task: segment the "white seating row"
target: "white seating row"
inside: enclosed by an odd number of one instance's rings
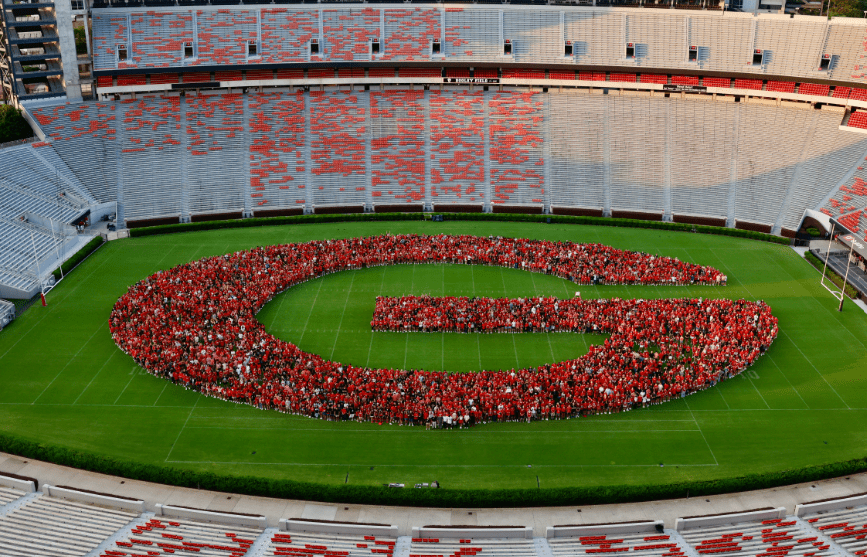
[[[0,517],[0,545],[3,549],[3,554],[20,555],[83,555],[99,546],[102,541],[135,518],[138,513],[39,495],[23,505]]]

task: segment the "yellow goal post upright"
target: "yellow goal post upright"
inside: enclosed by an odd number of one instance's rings
[[[837,310],[842,312],[844,300],[846,296],[845,289],[848,283],[848,277],[851,266],[851,259],[854,249],[856,241],[855,237],[844,225],[840,224],[838,219],[830,218],[831,228],[829,235],[829,241],[823,264],[822,273],[820,284],[834,296],[840,302]],[[844,235],[841,239],[847,239],[849,246],[849,252],[846,258],[846,268],[843,285],[839,287],[827,278],[827,273],[828,263],[835,238],[835,230],[837,226]]]

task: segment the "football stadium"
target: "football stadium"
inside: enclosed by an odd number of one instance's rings
[[[867,554],[867,17],[777,0],[535,0],[389,3],[311,0],[3,0],[0,46],[4,109],[25,130],[0,148],[0,556],[17,556],[572,557],[641,552],[641,557],[853,557]]]

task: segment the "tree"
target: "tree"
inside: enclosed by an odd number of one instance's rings
[[[28,123],[21,114],[20,110],[13,106],[9,105],[0,105],[0,143],[3,143],[16,140],[28,138],[34,136],[33,131]]]
[[[864,18],[864,11],[867,10],[867,0],[830,0],[830,15],[833,17],[843,17]]]
[[[74,27],[74,34],[77,54],[87,54],[87,47],[85,30],[83,26],[79,27]]]

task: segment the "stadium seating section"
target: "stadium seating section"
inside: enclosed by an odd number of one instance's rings
[[[768,14],[753,18],[752,14],[704,10],[678,10],[665,13],[659,10],[624,10],[563,5],[557,10],[528,6],[455,5],[438,7],[397,5],[372,7],[306,4],[263,6],[215,6],[178,7],[163,11],[153,8],[96,9],[93,16],[94,70],[185,68],[319,62],[387,62],[454,61],[501,63],[564,64],[564,41],[573,43],[572,61],[584,65],[696,69],[709,72],[749,73],[865,83],[865,28],[862,20],[852,18],[814,19]],[[696,61],[686,62],[685,44],[699,47]],[[823,53],[834,56],[828,69],[820,71],[816,67]],[[121,61],[116,53],[119,45],[127,48],[128,57]],[[744,79],[742,85],[762,88],[761,81]],[[634,56],[627,59],[625,45],[634,44]],[[760,63],[753,60],[754,49],[764,53]],[[774,91],[787,91],[790,85],[772,85]],[[679,75],[677,82],[690,84],[693,80]],[[509,41],[511,52],[504,52],[504,41]],[[315,39],[319,51],[315,52],[309,47]],[[596,79],[591,71],[580,79]]]
[[[857,556],[867,554],[867,542],[864,541],[867,536],[867,507],[862,506],[858,507],[849,507],[832,510],[819,514],[809,515],[804,517],[807,523],[815,530],[820,532],[848,553]]]
[[[4,150],[0,160],[0,236],[3,240],[0,250],[0,283],[15,290],[28,291],[40,282],[39,271],[46,271],[60,253],[66,253],[69,247],[76,243],[75,231],[69,224],[86,213],[96,201],[87,188],[83,187],[71,170],[65,166],[49,143],[39,142]]]
[[[0,507],[0,544],[4,555],[83,555],[97,548],[102,542],[137,516],[134,512],[92,505],[45,496],[39,496],[28,500],[6,513],[2,513],[4,507]]]
[[[39,153],[62,169],[59,177],[73,184],[81,196],[101,201],[117,200],[119,217],[131,222],[152,218],[247,213],[279,209],[407,204],[465,204],[587,209],[602,212],[632,211],[671,216],[688,215],[760,224],[776,230],[797,228],[805,210],[844,203],[863,182],[844,183],[867,152],[867,136],[839,130],[840,112],[645,96],[610,96],[516,90],[487,91],[460,88],[425,91],[391,87],[376,91],[272,89],[249,93],[149,94],[126,100],[36,108],[32,111],[50,140],[41,147],[18,148],[32,158]],[[44,194],[25,198],[51,215],[67,206],[60,201],[45,206]],[[0,171],[17,179],[14,164]]]
[[[395,538],[371,535],[325,535],[307,532],[276,532],[271,534],[267,548],[264,555],[269,556],[316,557],[316,556],[331,557],[392,557],[396,542]]]
[[[179,518],[153,517],[139,522],[126,534],[115,540],[113,546],[102,553],[102,557],[166,555],[219,555],[230,557],[245,555],[263,531],[235,525],[216,524]]]
[[[809,209],[837,218],[865,208],[863,160],[867,154],[867,29],[862,19],[794,17],[706,9],[646,10],[570,5],[557,7],[468,4],[368,4],[287,2],[265,5],[179,0],[125,1],[96,3],[92,12],[93,68],[97,101],[69,105],[55,99],[27,107],[46,137],[40,142],[5,149],[0,162],[0,232],[12,239],[0,249],[0,294],[34,291],[77,242],[67,227],[98,205],[116,204],[118,227],[283,214],[395,210],[444,210],[584,214],[715,224],[793,235]]]
[[[837,554],[824,537],[820,538],[812,529],[795,519],[785,518],[732,524],[728,525],[694,529],[683,532],[683,538],[700,555],[724,554],[730,556],[778,557],[788,555],[801,555],[805,557],[824,557]]]
[[[398,527],[301,519],[279,520],[279,527],[268,527],[266,517],[199,510],[188,507],[156,507],[156,513],[144,510],[146,502],[129,500],[119,503],[116,497],[68,488],[14,488],[5,486],[31,483],[0,476],[0,545],[4,556],[55,555],[106,557],[190,556],[269,557],[587,557],[598,555],[634,555],[638,557],[699,557],[712,555],[770,557],[857,557],[867,554],[867,497],[863,494],[841,499],[812,502],[796,506],[794,516],[785,516],[785,508],[767,509],[677,519],[675,529],[665,529],[662,520],[548,527],[545,537],[534,537],[532,528],[509,526],[436,526],[412,527],[412,536],[398,536]]]
[[[643,532],[623,534],[607,534],[554,538],[548,540],[554,557],[571,557],[584,556],[589,557],[600,554],[622,554],[637,555],[641,557],[683,557],[687,555],[684,545],[677,539],[676,535]]]

